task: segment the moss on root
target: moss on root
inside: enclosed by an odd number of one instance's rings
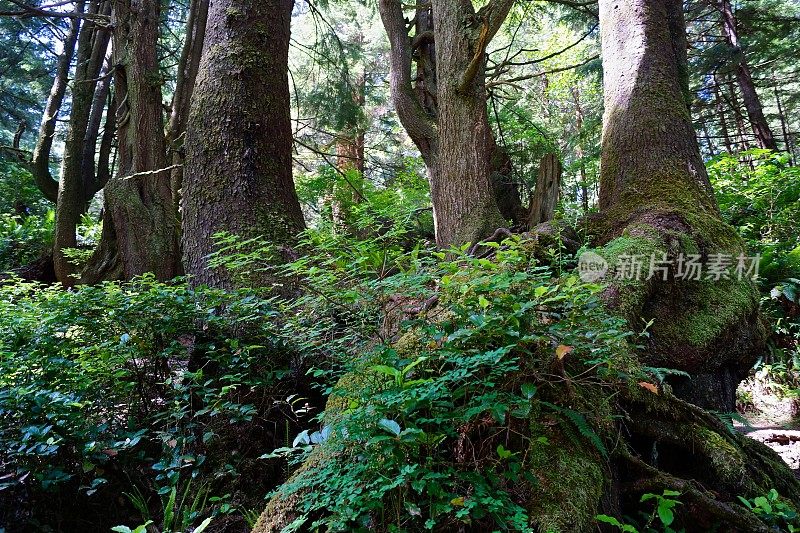
[[[574,438],[568,440],[558,429],[533,422],[533,437],[531,446],[529,469],[538,481],[531,494],[528,510],[532,523],[539,531],[551,533],[591,531],[595,529],[595,517],[606,486],[608,473],[603,461],[596,450]]]

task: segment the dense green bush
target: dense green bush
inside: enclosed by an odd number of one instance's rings
[[[780,382],[785,382],[777,370],[782,368],[792,374],[800,367],[800,232],[797,227],[800,216],[800,168],[791,165],[787,154],[763,150],[751,150],[735,156],[725,154],[709,162],[708,168],[723,217],[739,231],[746,241],[749,253],[761,256],[759,271],[764,308],[773,325],[769,356],[764,362],[771,363],[770,374]]]
[[[143,495],[181,493],[191,478],[199,477],[191,493],[232,485],[246,456],[240,436],[258,437],[269,411],[284,397],[274,385],[289,372],[290,356],[272,319],[276,313],[270,300],[251,294],[187,288],[182,282],[166,285],[145,277],[128,284],[110,283],[71,291],[19,282],[8,282],[0,286],[0,463],[6,471],[0,489],[11,490],[21,485],[34,490],[81,491],[90,495],[108,489],[114,494],[139,491]]]
[[[726,154],[718,157],[708,164],[708,169],[724,219],[734,226],[746,241],[751,252],[762,254],[760,273],[766,280],[772,282],[791,277],[800,277],[800,233],[796,224],[800,217],[800,168],[789,165],[788,155],[765,150],[751,150],[735,156]]]
[[[579,369],[570,379],[576,385],[634,377],[630,372],[640,372],[630,359],[629,332],[623,320],[607,315],[597,296],[598,287],[584,284],[573,275],[554,280],[549,268],[538,266],[527,244],[507,240],[493,260],[468,257],[463,250],[452,251],[452,256],[419,254],[410,259],[403,270],[379,284],[384,296],[372,293],[364,297],[392,303],[391,294],[404,296],[397,312],[404,317],[399,336],[383,329],[385,341],[339,356],[345,375],[333,389],[319,426],[300,433],[291,445],[266,457],[287,455],[308,463],[279,493],[299,517],[288,530],[321,529],[339,531],[366,530],[373,517],[397,530],[454,529],[466,523],[483,530],[524,530],[528,525],[526,489],[537,482],[523,465],[531,455],[548,447],[547,438],[530,434],[530,419],[554,418],[574,437],[599,454],[606,454],[605,443],[593,429],[609,422],[600,406],[584,404],[573,398],[567,406],[554,397],[552,373],[564,372],[565,366]],[[439,303],[427,312],[416,312],[435,295]],[[354,297],[349,307],[358,306],[362,298]]]
[[[52,247],[55,216],[51,205],[44,199],[34,183],[31,174],[16,163],[0,159],[0,271],[19,267],[37,259]]]

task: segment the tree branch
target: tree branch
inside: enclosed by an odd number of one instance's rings
[[[510,10],[513,6],[516,0],[490,0],[488,4],[481,8],[476,14],[476,18],[481,20],[481,29],[477,40],[474,46],[475,48],[474,55],[463,76],[459,86],[459,92],[465,93],[474,81],[480,67],[484,61],[487,47],[498,31],[507,17]]]

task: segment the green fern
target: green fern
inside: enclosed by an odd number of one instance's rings
[[[663,383],[666,378],[670,376],[676,376],[690,378],[692,376],[688,373],[680,370],[667,368],[655,367],[645,367],[644,371],[652,375],[659,383]]]
[[[556,405],[545,401],[540,402],[545,406],[560,414],[564,415],[577,428],[578,432],[592,444],[604,458],[608,458],[608,452],[602,441],[596,432],[591,427],[582,414],[574,410]]]

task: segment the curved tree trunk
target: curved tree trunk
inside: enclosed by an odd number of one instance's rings
[[[737,258],[743,254],[743,244],[733,228],[722,222],[694,134],[689,111],[685,26],[681,0],[600,0],[600,13],[604,67],[605,105],[600,201],[603,219],[598,228],[598,243],[606,243],[604,254],[618,274],[605,294],[610,304],[638,328],[653,320],[647,354],[650,365],[687,371],[692,378],[674,381],[678,394],[705,407],[731,413],[735,407],[735,390],[763,347],[764,331],[759,319],[758,296],[751,279],[732,276],[719,279],[708,278],[705,271],[700,279],[679,278],[682,261],[694,254],[706,265],[722,255],[735,267]],[[652,271],[651,260],[670,266],[666,276]],[[640,277],[629,274],[635,260],[644,272]],[[629,272],[621,277],[620,270],[627,261]]]
[[[82,281],[89,282],[121,276],[127,279],[146,273],[152,273],[160,280],[167,280],[181,274],[177,211],[172,200],[165,139],[160,76],[157,57],[160,17],[160,2],[156,0],[113,0],[112,22],[115,29],[113,39],[113,62],[115,66],[115,88],[117,127],[119,142],[117,176],[109,180],[105,188],[104,229],[100,244],[84,273]]]
[[[214,250],[213,235],[224,231],[247,239],[258,237],[279,245],[293,243],[297,233],[304,228],[304,221],[292,179],[290,106],[288,75],[288,53],[293,0],[224,0],[211,4],[205,47],[192,103],[186,138],[186,160],[183,197],[183,246],[186,271],[193,283],[225,287],[233,284],[231,274],[223,269],[209,269],[207,258]],[[252,282],[269,282],[265,276]]]
[[[58,181],[54,179],[50,171],[50,158],[58,115],[67,89],[70,68],[80,33],[80,17],[74,17],[69,20],[69,30],[63,42],[63,51],[59,57],[53,82],[43,113],[39,131],[30,166],[35,183],[46,199],[56,203],[58,194]],[[76,14],[82,14],[85,8],[85,1],[76,2],[75,9]]]
[[[74,276],[76,268],[62,252],[66,249],[76,248],[77,244],[76,228],[95,191],[88,193],[95,183],[94,164],[96,144],[101,118],[106,102],[108,86],[105,80],[98,85],[98,81],[108,48],[109,30],[87,20],[80,33],[75,74],[72,86],[72,104],[57,202],[56,221],[54,240],[54,267],[58,280],[66,286],[72,286],[77,280]],[[94,0],[90,5],[89,14],[110,14],[110,2]]]
[[[498,150],[488,120],[485,81],[485,50],[504,20],[514,2],[510,0],[492,0],[477,12],[470,1],[434,0],[429,7],[416,9],[416,36],[409,38],[401,1],[395,0],[380,0],[379,11],[390,41],[390,84],[393,102],[401,122],[420,151],[428,169],[433,207],[437,245],[441,247],[479,241],[507,224],[507,218],[522,211],[502,197],[511,191],[492,175],[507,167],[508,158]],[[415,51],[417,51],[417,80],[412,84],[411,71]],[[512,208],[500,210],[499,204]],[[495,199],[497,193],[503,202]]]

